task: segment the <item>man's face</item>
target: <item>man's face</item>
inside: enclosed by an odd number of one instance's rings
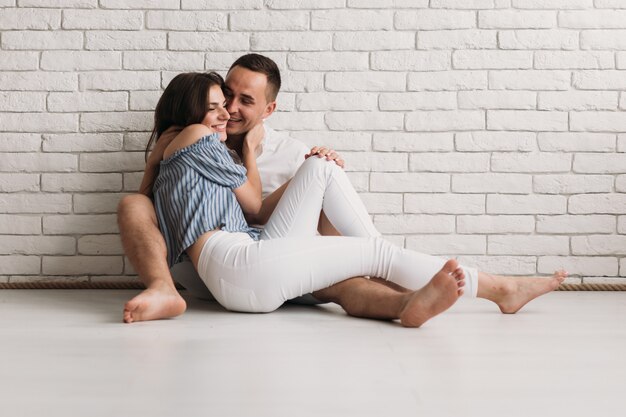
[[[230,70],[226,77],[227,95],[226,93],[227,104],[226,108],[230,115],[230,118],[227,125],[227,135],[239,135],[247,133],[253,127],[271,114],[277,105],[275,101],[268,103],[266,98],[267,78],[264,74],[252,71],[242,67],[237,66]]]

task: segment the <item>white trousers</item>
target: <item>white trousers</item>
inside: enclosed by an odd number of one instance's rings
[[[258,241],[254,241],[246,233],[217,232],[206,241],[198,261],[198,273],[218,302],[228,310],[246,312],[269,312],[275,310],[287,300],[328,287],[336,283],[355,276],[369,276],[380,277],[414,290],[424,287],[447,260],[396,247],[379,236],[364,206],[343,170],[334,163],[312,156],[300,168],[284,193]],[[343,236],[329,237],[316,235],[321,210]],[[479,275],[475,269],[463,267],[466,277],[465,294],[476,297]]]

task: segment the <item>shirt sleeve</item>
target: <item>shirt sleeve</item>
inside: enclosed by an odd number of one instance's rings
[[[233,189],[239,187],[244,184],[247,179],[246,174],[247,172],[245,167],[237,164],[233,161],[224,144],[216,139],[211,138],[202,141],[194,152],[190,152],[186,155],[185,162],[200,174],[210,181],[219,185]]]

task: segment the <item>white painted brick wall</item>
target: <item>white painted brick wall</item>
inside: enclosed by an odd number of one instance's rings
[[[121,197],[137,190],[143,170],[143,150],[152,124],[152,111],[164,87],[180,71],[217,70],[224,73],[235,58],[251,50],[265,54],[277,61],[284,79],[277,112],[267,123],[310,145],[323,143],[339,150],[348,162],[347,172],[380,230],[394,243],[441,256],[458,256],[461,261],[498,274],[546,274],[563,267],[579,278],[626,277],[626,2],[617,0],[161,0],[0,0],[0,280],[17,281],[57,278],[97,280],[136,274],[122,253],[114,211]]]

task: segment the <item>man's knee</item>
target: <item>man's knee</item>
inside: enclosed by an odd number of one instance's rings
[[[152,223],[156,223],[156,215],[153,203],[148,197],[142,194],[131,194],[123,197],[118,204],[117,211],[118,219],[118,223],[121,226],[129,222],[135,222],[143,220]]]

